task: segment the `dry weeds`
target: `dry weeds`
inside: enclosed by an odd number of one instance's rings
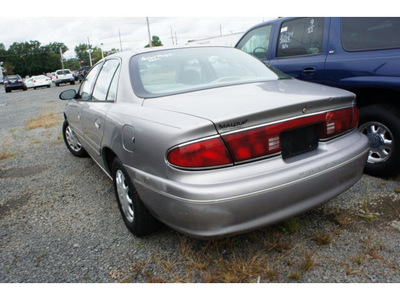
[[[29,129],[28,130],[42,127],[47,129],[48,128],[58,125],[61,118],[58,116],[56,116],[56,113],[52,111],[42,112],[38,117],[33,117],[26,122],[25,129]]]

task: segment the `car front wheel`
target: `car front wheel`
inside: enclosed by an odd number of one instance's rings
[[[66,145],[69,151],[75,156],[80,157],[84,157],[88,156],[87,152],[86,151],[82,146],[80,142],[76,136],[74,132],[69,125],[68,121],[66,119],[63,124],[63,130],[62,128],[63,134],[63,138]]]
[[[135,235],[139,237],[147,235],[156,230],[159,224],[157,220],[152,216],[144,205],[139,196],[128,174],[119,159],[115,158],[112,164],[112,174],[115,193],[123,220],[127,228]]]
[[[395,109],[377,105],[373,106],[368,106],[360,109],[360,120],[359,131],[367,136],[369,140],[370,150],[366,165],[364,170],[364,172],[373,176],[384,177],[392,176],[399,170],[400,158],[400,117]]]

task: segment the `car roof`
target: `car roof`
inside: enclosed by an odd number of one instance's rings
[[[134,55],[147,53],[161,51],[168,50],[185,49],[206,48],[225,48],[234,49],[233,47],[225,46],[220,46],[198,45],[195,46],[191,45],[184,45],[182,46],[163,46],[148,48],[139,48],[127,51],[119,52],[111,55],[106,57],[106,59],[114,57],[119,57],[125,59],[130,57]]]

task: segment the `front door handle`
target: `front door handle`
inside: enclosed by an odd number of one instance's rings
[[[312,76],[317,74],[317,68],[313,67],[306,67],[308,68],[304,68],[303,73],[303,75],[308,76]]]
[[[94,124],[95,122],[95,127],[98,129],[102,128],[101,127],[101,122],[99,120],[95,120]]]

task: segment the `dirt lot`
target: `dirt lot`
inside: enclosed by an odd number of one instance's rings
[[[6,93],[0,85],[0,282],[255,282],[400,282],[400,178],[381,179],[365,176],[350,190],[322,206],[285,222],[246,234],[220,240],[200,241],[189,238],[165,227],[149,237],[140,239],[135,237],[125,228],[114,197],[112,183],[90,158],[78,159],[70,154],[63,143],[61,132],[62,113],[65,102],[58,100],[58,94],[71,86]]]

